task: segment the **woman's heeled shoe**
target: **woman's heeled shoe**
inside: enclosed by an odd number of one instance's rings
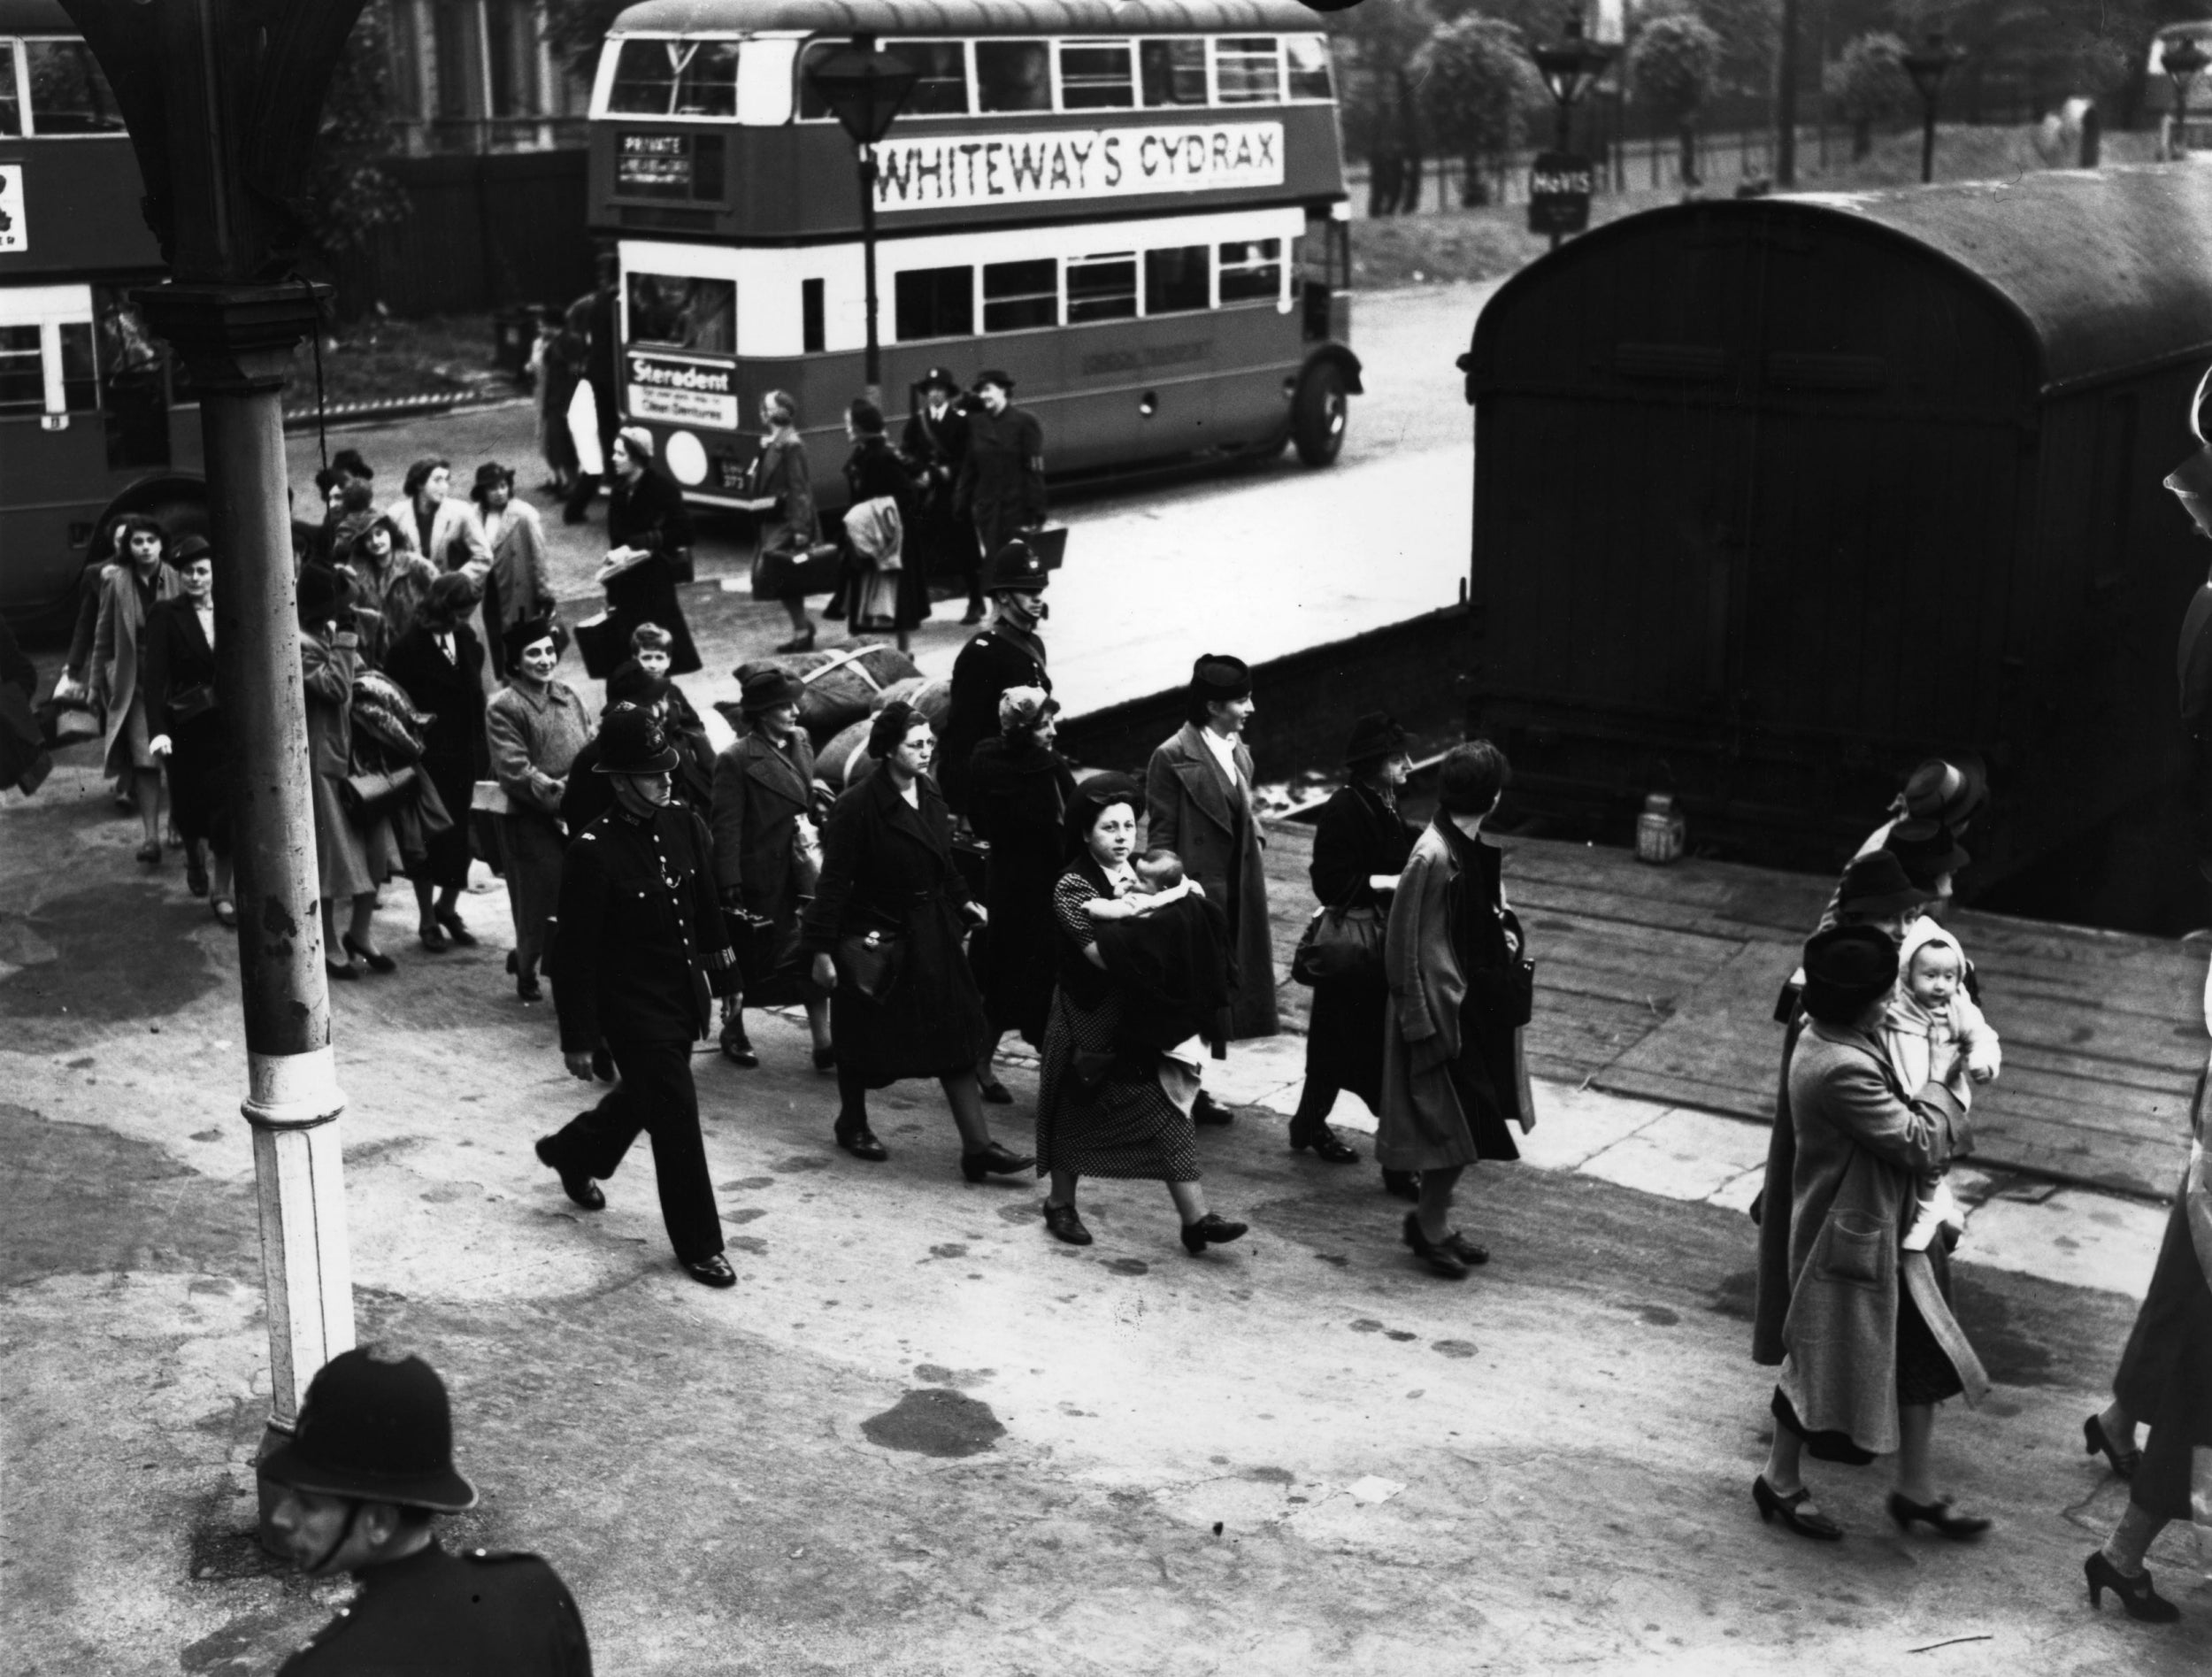
[[[516,988],[518,999],[526,1004],[536,1003],[542,1000],[543,992],[535,972],[517,971]]]
[[[812,1050],[812,1067],[818,1074],[832,1074],[836,1071],[837,1058],[835,1047],[817,1048]]]
[[[418,937],[419,945],[426,951],[433,953],[444,953],[450,946],[442,928],[434,920],[423,921],[419,927]]]
[[[1811,1495],[1803,1486],[1787,1496],[1775,1491],[1762,1474],[1754,1480],[1753,1494],[1763,1524],[1778,1518],[1790,1531],[1814,1540],[1826,1542],[1839,1541],[1844,1535],[1842,1527],[1824,1513],[1800,1512]]]
[[[349,961],[343,964],[333,963],[325,958],[327,979],[339,981],[357,981],[361,975],[358,969]]]
[[[1013,1096],[1002,1082],[995,1079],[979,1081],[979,1094],[983,1103],[994,1104],[1012,1104]]]
[[[150,842],[138,847],[134,853],[136,861],[150,866],[158,866],[163,859],[163,851],[159,842]]]
[[[1420,1227],[1417,1213],[1409,1212],[1402,1223],[1402,1237],[1404,1243],[1425,1264],[1432,1273],[1447,1279],[1463,1279],[1469,1271],[1467,1264],[1449,1245],[1448,1241],[1436,1242],[1429,1239]]]
[[[2155,1593],[2147,1568],[2131,1578],[2118,1570],[2101,1550],[2093,1551],[2085,1563],[2085,1573],[2093,1609],[2101,1607],[2102,1591],[2108,1588],[2115,1592],[2130,1617],[2148,1623],[2171,1623],[2182,1616],[2177,1606]]]
[[[476,946],[478,940],[468,930],[456,910],[441,908],[434,912],[434,919],[442,929],[449,942],[456,947],[468,948]]]
[[[864,1119],[855,1124],[838,1123],[833,1129],[834,1144],[852,1157],[865,1162],[884,1162],[889,1158],[888,1150],[875,1135]]]
[[[1184,1224],[1180,1230],[1180,1240],[1187,1252],[1194,1256],[1201,1255],[1209,1245],[1229,1243],[1240,1238],[1248,1232],[1248,1225],[1223,1218],[1210,1212],[1194,1222]]]
[[[1310,1130],[1293,1129],[1289,1136],[1289,1147],[1294,1153],[1310,1150],[1319,1161],[1331,1164],[1351,1164],[1358,1162],[1361,1157],[1357,1150],[1344,1143],[1326,1122],[1314,1125]]]
[[[205,897],[210,891],[210,877],[201,849],[196,842],[186,850],[186,873],[188,891],[193,897]]]
[[[1043,1217],[1048,1233],[1064,1242],[1077,1246],[1088,1246],[1094,1242],[1094,1237],[1080,1219],[1074,1204],[1056,1205],[1047,1200],[1042,1206]]]
[[[391,957],[372,950],[359,942],[349,933],[342,936],[342,945],[349,953],[359,958],[372,972],[382,974],[388,974],[396,970],[397,963]]]
[[[1985,1517],[1953,1514],[1948,1498],[1926,1504],[1916,1504],[1894,1490],[1886,1501],[1889,1515],[1901,1531],[1909,1533],[1915,1521],[1924,1523],[1943,1538],[1962,1542],[1978,1539],[1990,1529],[1993,1522]]]
[[[2134,1448],[2122,1449],[2115,1445],[2102,1426],[2101,1415],[2093,1414],[2085,1420],[2083,1429],[2086,1455],[2104,1454],[2115,1475],[2124,1480],[2131,1480],[2140,1463],[2141,1451]]]
[[[978,1185],[992,1175],[1014,1175],[1034,1168],[1035,1158],[1017,1156],[995,1140],[987,1148],[974,1151],[964,1151],[961,1157],[962,1175],[970,1183]]]

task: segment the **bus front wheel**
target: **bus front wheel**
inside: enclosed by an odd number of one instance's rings
[[[1310,468],[1333,465],[1341,451],[1348,415],[1348,395],[1342,370],[1332,361],[1320,360],[1308,367],[1300,381],[1293,405],[1291,433],[1301,461]]]

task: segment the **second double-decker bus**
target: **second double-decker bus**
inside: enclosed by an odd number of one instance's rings
[[[863,387],[865,317],[859,193],[852,143],[807,80],[817,55],[869,39],[920,73],[911,96],[876,154],[877,257],[884,401],[895,427],[914,381],[930,367],[1005,369],[1045,427],[1048,469],[1072,473],[1211,451],[1249,455],[1294,443],[1310,465],[1335,460],[1361,369],[1348,345],[1348,207],[1326,41],[1292,0],[649,0],[623,12],[608,38],[594,90],[591,186],[595,230],[616,239],[621,269],[625,412],[649,427],[687,497],[707,505],[740,497],[756,449],[758,399],[775,388],[797,396],[826,508],[841,502],[841,412]]]

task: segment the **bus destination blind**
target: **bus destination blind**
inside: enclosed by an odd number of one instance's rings
[[[879,212],[1279,186],[1284,180],[1283,126],[1278,121],[1041,132],[978,137],[959,135],[889,139],[876,145]]]

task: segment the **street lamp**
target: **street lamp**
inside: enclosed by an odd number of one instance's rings
[[[1561,40],[1535,46],[1531,51],[1544,83],[1557,104],[1556,148],[1564,152],[1571,144],[1571,108],[1602,77],[1613,57],[1612,48],[1586,41],[1579,12],[1568,15]]]
[[[1939,96],[1943,78],[1962,55],[1958,50],[1947,46],[1942,30],[1931,31],[1922,50],[1903,55],[1901,61],[1924,104],[1924,130],[1921,178],[1923,184],[1932,183]]]
[[[2174,102],[2173,128],[2169,149],[2170,157],[2178,158],[2185,154],[2185,120],[2187,93],[2190,83],[2212,62],[2212,57],[2193,38],[2185,35],[2165,43],[2161,55],[2162,68],[2172,81]]]
[[[873,36],[864,35],[826,54],[807,69],[807,80],[856,146],[864,270],[865,314],[864,387],[869,400],[880,403],[880,380],[874,207],[877,167],[872,147],[885,135],[918,79],[918,72],[895,54],[876,51]]]

